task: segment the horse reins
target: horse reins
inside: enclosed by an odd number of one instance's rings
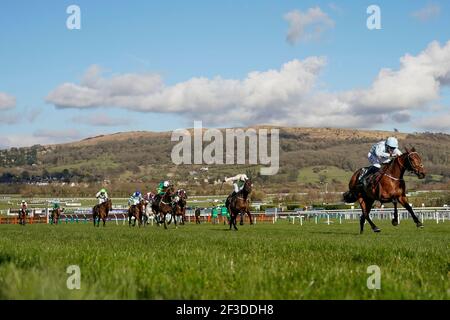
[[[407,157],[406,157],[411,168],[411,170],[407,170],[413,172],[417,174],[418,170],[412,165],[410,157],[411,154],[417,154],[417,152],[413,151],[415,152],[411,152],[407,153]],[[396,178],[386,173],[384,173],[384,175],[396,181],[404,181],[404,179]],[[400,166],[401,167],[407,169],[407,167],[399,161],[398,162]]]

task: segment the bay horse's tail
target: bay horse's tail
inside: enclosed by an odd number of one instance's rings
[[[345,192],[343,195],[343,200],[347,203],[352,203],[357,201],[358,199],[358,187],[357,187],[359,179],[360,174],[362,169],[358,169],[352,176],[349,182],[349,191]]]

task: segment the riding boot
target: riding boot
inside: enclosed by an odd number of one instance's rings
[[[367,171],[364,176],[361,180],[360,182],[362,182],[364,188],[365,186],[365,189],[368,185],[370,181],[369,180],[370,177],[377,173],[377,172],[381,169],[375,166],[371,166]]]

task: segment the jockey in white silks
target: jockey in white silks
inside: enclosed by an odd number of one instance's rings
[[[392,157],[396,157],[402,155],[402,152],[398,148],[398,140],[393,137],[389,137],[385,142],[384,140],[377,143],[372,146],[368,154],[368,159],[371,164],[370,168],[364,168],[363,172],[360,176],[360,181],[367,175],[375,173],[380,169],[382,164],[388,163],[391,161]]]
[[[247,181],[249,179],[246,174],[239,174],[233,177],[228,177],[230,178],[225,177],[224,182],[226,182],[233,181],[234,193],[238,193],[239,191],[243,189],[246,180]]]

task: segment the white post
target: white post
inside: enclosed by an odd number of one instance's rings
[[[300,219],[300,223],[302,227],[303,224],[303,216],[300,215],[299,217]]]
[[[315,222],[317,225],[318,221],[318,216],[316,214],[315,218]]]
[[[254,217],[254,223],[256,226],[257,219],[256,214]]]
[[[343,215],[339,214],[339,221],[341,225],[342,223],[342,216]]]
[[[273,224],[275,224],[275,216],[273,216]]]
[[[330,218],[328,213],[327,216],[327,224],[330,225]]]
[[[435,212],[436,219],[436,223],[439,224],[439,213],[437,212]]]
[[[116,214],[114,214],[116,222],[116,225],[118,225],[118,219]]]

